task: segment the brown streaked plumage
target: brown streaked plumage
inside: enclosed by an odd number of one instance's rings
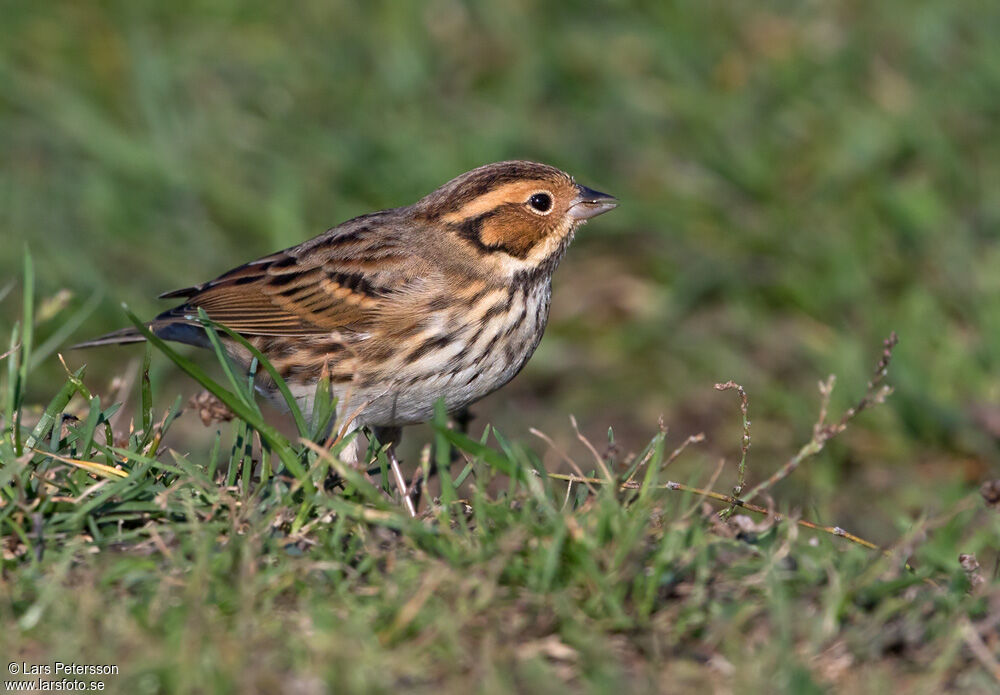
[[[308,414],[319,375],[328,368],[342,416],[357,413],[352,426],[394,428],[430,419],[436,399],[443,398],[449,412],[460,409],[507,383],[523,366],[540,341],[548,316],[552,275],[578,227],[588,219],[616,207],[614,198],[576,184],[570,176],[550,166],[524,160],[486,165],[455,178],[413,205],[365,215],[348,221],[307,242],[238,267],[209,282],[161,295],[184,299],[184,303],[157,316],[148,326],[159,337],[205,347],[209,342],[197,320],[197,309],[248,338],[272,361]],[[128,328],[77,347],[142,341],[140,333]],[[239,346],[228,342],[227,348],[240,363],[249,364],[249,355]],[[259,388],[274,398],[274,384],[263,382]]]

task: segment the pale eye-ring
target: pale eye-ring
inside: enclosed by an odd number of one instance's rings
[[[528,200],[528,204],[533,211],[540,214],[547,214],[552,211],[553,203],[552,196],[547,192],[538,192],[531,195]]]

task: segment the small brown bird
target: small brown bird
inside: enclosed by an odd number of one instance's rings
[[[318,380],[327,369],[340,416],[352,418],[347,428],[370,427],[382,444],[398,442],[399,427],[431,419],[436,401],[442,398],[448,412],[456,412],[507,383],[520,371],[539,343],[548,318],[552,275],[580,224],[617,206],[615,197],[576,184],[571,176],[551,166],[525,161],[509,161],[483,166],[457,177],[413,205],[359,216],[299,245],[242,265],[207,283],[163,294],[161,298],[184,298],[184,304],[158,315],[148,326],[160,338],[208,348],[208,339],[196,316],[200,307],[215,321],[247,337],[274,365],[308,417]],[[124,329],[76,347],[143,341],[135,329]],[[237,362],[249,366],[250,353],[230,340],[226,348]],[[280,405],[281,395],[265,377],[257,387]]]

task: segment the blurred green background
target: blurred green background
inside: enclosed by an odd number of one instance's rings
[[[624,453],[645,444],[662,415],[675,439],[705,430],[710,440],[677,469],[679,479],[738,452],[739,417],[735,395],[716,393],[711,384],[733,378],[748,388],[753,426],[750,478],[759,481],[809,438],[818,400],[816,381],[836,372],[835,412],[861,396],[884,337],[893,329],[902,337],[888,379],[898,388],[888,405],[864,415],[816,461],[774,491],[783,502],[885,541],[920,512],[932,513],[985,477],[997,476],[1000,418],[1000,5],[969,0],[857,2],[456,2],[123,2],[3,2],[0,58],[0,288],[18,277],[25,242],[37,261],[44,339],[92,300],[95,309],[67,343],[125,325],[120,301],[147,317],[163,308],[157,293],[205,280],[244,261],[299,242],[359,213],[410,203],[460,172],[497,159],[530,158],[550,163],[621,199],[621,208],[584,228],[556,276],[552,323],[537,354],[519,379],[475,408],[481,419],[542,451],[526,430],[533,424],[578,456],[567,414],[600,443],[611,426]],[[69,365],[89,362],[88,383],[103,393],[139,349],[66,353]],[[162,406],[197,389],[160,358],[156,374]],[[54,355],[38,366],[29,400],[46,402],[64,373]],[[0,303],[0,331],[7,336],[19,310],[16,290]],[[209,434],[188,414],[190,440],[172,444],[196,455]],[[411,446],[428,441],[416,430]]]

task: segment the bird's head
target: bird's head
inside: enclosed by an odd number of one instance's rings
[[[419,215],[447,227],[467,248],[498,269],[511,274],[545,268],[554,269],[578,227],[589,219],[612,209],[618,205],[614,197],[577,184],[568,174],[548,165],[526,161],[508,161],[483,166],[459,176],[418,202],[415,207]]]

